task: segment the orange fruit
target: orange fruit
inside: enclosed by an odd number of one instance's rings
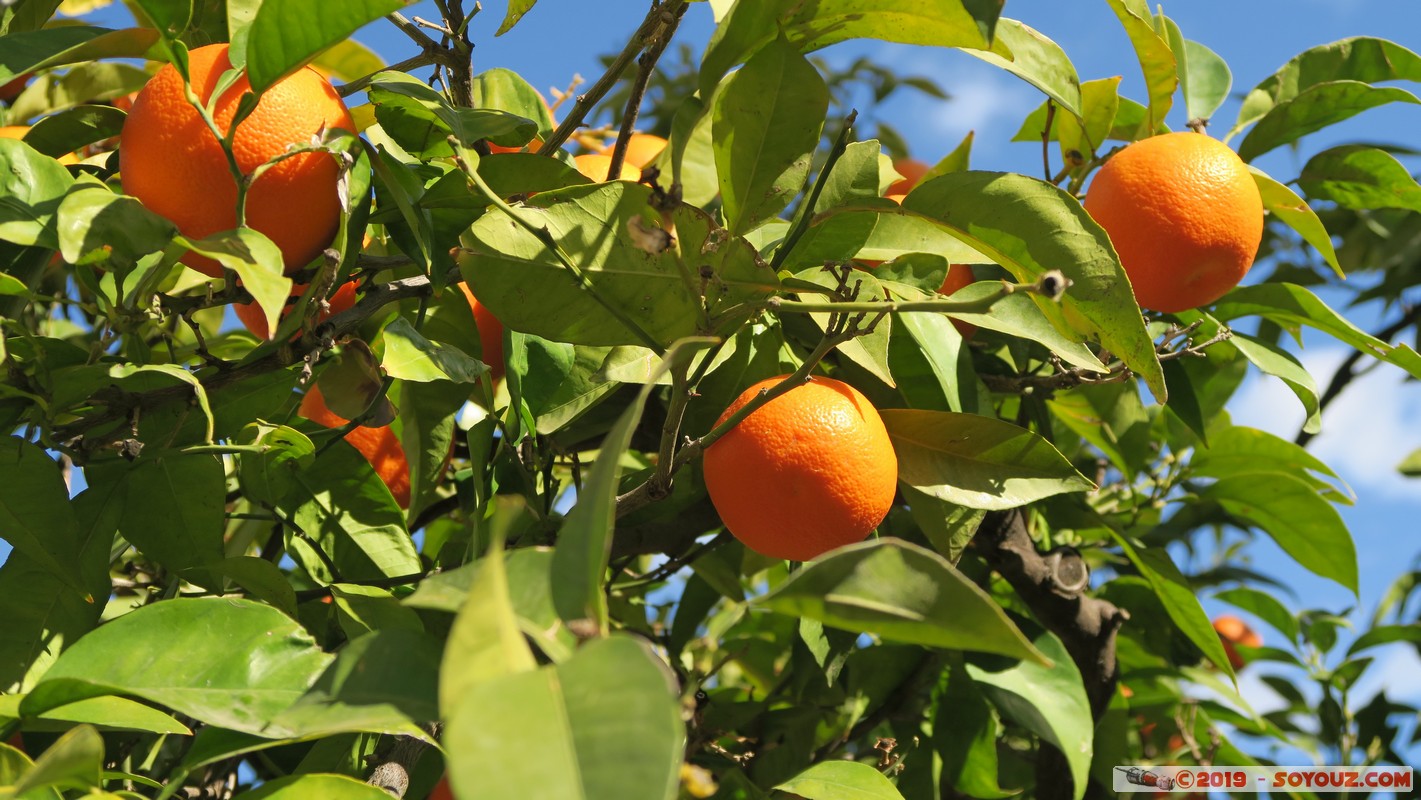
[[[505,361],[503,351],[503,325],[485,306],[479,303],[465,282],[457,284],[468,301],[474,317],[480,340],[480,359],[490,367],[490,377],[495,382],[505,375]]]
[[[1238,284],[1252,265],[1262,238],[1264,209],[1258,188],[1243,161],[1226,145],[1206,135],[1187,131],[1151,137],[1129,145],[1109,159],[1094,178],[1083,206],[1108,233],[1141,306],[1168,314],[1212,303]]]
[[[599,154],[585,154],[574,157],[574,161],[578,171],[594,182],[605,182],[609,180],[611,164],[611,156]],[[620,174],[619,180],[637,182],[641,177],[641,170],[624,160]]]
[[[31,75],[27,72],[14,78],[0,86],[0,101],[5,102],[13,101],[24,89]]]
[[[901,196],[905,195],[915,187],[931,168],[931,166],[921,161],[911,158],[897,159],[893,164],[895,170],[904,177],[889,186],[885,193],[886,196],[899,195],[898,201],[901,205]]]
[[[884,519],[894,499],[898,472],[894,451],[879,413],[859,391],[841,381],[814,376],[806,383],[794,388],[754,411],[706,450],[704,457],[705,482],[711,499],[727,529],[750,549],[773,558],[808,561],[834,548],[861,541]],[[720,416],[719,425],[763,390],[776,385],[787,375],[760,381],[741,394]]]
[[[1227,657],[1234,670],[1239,670],[1244,666],[1245,662],[1235,645],[1240,644],[1250,647],[1261,647],[1263,643],[1261,636],[1240,618],[1232,615],[1222,615],[1214,621],[1213,626],[1220,637]]]
[[[639,169],[644,169],[657,159],[668,144],[667,140],[661,137],[650,134],[635,133],[628,137],[628,144],[624,162]],[[600,152],[609,157],[614,149],[614,144],[609,144]]]
[[[401,508],[408,509],[410,501],[410,488],[409,465],[403,448],[397,436],[389,427],[375,428],[360,426],[346,434],[345,440],[364,456],[388,488]],[[339,428],[350,422],[330,410],[316,385],[312,383],[303,398],[299,411],[301,416],[327,428]]]
[[[171,64],[163,66],[137,95],[120,136],[120,167],[123,190],[172,221],[186,237],[201,238],[236,227],[237,188],[220,145],[185,96],[182,79]],[[279,247],[288,272],[299,270],[333,241],[342,211],[336,189],[340,171],[335,158],[323,153],[302,153],[275,164],[255,181],[246,198],[246,225],[266,235]],[[239,169],[248,174],[294,145],[305,145],[326,128],[355,129],[348,110],[329,82],[309,66],[276,83],[264,93],[256,109],[238,128],[233,148]],[[190,74],[194,91],[207,104],[221,75],[231,68],[227,44],[213,44],[190,52]],[[251,88],[245,76],[238,79],[215,104],[214,120],[221,131],[229,131],[242,94]],[[214,277],[222,274],[218,262],[191,253],[183,259],[187,265]]]
[[[268,328],[265,316],[256,302],[242,304],[234,304],[233,309],[236,316],[249,331],[262,340],[270,338],[271,332]],[[356,281],[351,281],[341,286],[327,298],[330,310],[318,312],[317,319],[318,324],[333,315],[352,308],[356,301]],[[300,298],[308,288],[306,284],[298,284],[293,287],[291,298]],[[281,313],[282,320],[291,312],[292,308],[289,304]]]
[[[21,140],[30,129],[30,126],[0,126],[0,138],[7,138]],[[59,163],[67,166],[79,163],[79,159],[72,153],[67,153],[56,158]]]
[[[443,777],[429,796],[427,800],[454,800],[454,796],[448,782],[448,777]]]

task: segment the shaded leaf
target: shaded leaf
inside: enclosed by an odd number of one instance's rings
[[[903,800],[903,796],[890,780],[881,772],[869,764],[842,760],[830,760],[815,764],[789,780],[774,788],[779,791],[791,792],[809,800]]]
[[[1345,278],[1330,235],[1313,209],[1284,184],[1278,182],[1255,168],[1249,167],[1266,210],[1300,235],[1305,241],[1314,246],[1339,278]]]

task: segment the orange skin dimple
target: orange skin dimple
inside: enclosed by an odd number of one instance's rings
[[[256,302],[243,304],[234,304],[233,309],[235,315],[249,331],[262,340],[270,339],[270,333],[265,316]],[[356,303],[356,282],[352,281],[341,286],[327,300],[330,310],[318,312],[317,317],[318,324],[333,315],[348,310]],[[308,287],[304,283],[293,286],[291,297],[296,298],[302,296]],[[283,320],[292,311],[292,306],[288,305],[280,312]],[[293,334],[293,339],[300,334]]]
[[[480,359],[490,367],[490,377],[495,382],[502,378],[505,373],[505,361],[503,351],[503,326],[484,305],[478,302],[466,283],[460,281],[458,285],[468,301],[478,329],[481,350]]]
[[[1262,199],[1250,172],[1234,152],[1219,141],[1195,132],[1179,132],[1152,137],[1133,143],[1110,158],[1091,183],[1084,207],[1109,235],[1142,307],[1171,314],[1215,302],[1243,279],[1256,257],[1264,226]]]
[[[403,448],[397,436],[389,427],[372,428],[360,426],[346,434],[345,440],[364,456],[388,488],[401,508],[408,509],[410,502],[410,488],[409,465]],[[303,398],[299,411],[302,417],[330,429],[340,428],[350,422],[329,409],[318,387],[312,383]]]
[[[171,221],[189,238],[201,238],[236,227],[237,187],[220,144],[185,97],[183,82],[172,64],[162,67],[136,97],[120,137],[120,167],[123,190]],[[287,273],[301,269],[333,241],[342,211],[337,193],[339,170],[335,159],[326,153],[304,153],[283,160],[264,172],[253,184],[246,198],[246,224],[268,236],[280,248]],[[306,145],[325,128],[356,129],[346,106],[326,79],[308,66],[268,88],[254,112],[239,127],[232,147],[239,169],[246,175],[294,145]],[[190,75],[195,93],[207,103],[221,75],[231,67],[226,43],[197,48],[190,53]],[[251,88],[244,75],[217,101],[214,116],[219,131],[229,130],[242,94]],[[211,259],[189,253],[183,263],[213,277],[221,275],[221,266]]]
[[[712,501],[727,529],[749,548],[769,557],[807,561],[835,548],[861,541],[884,519],[895,497],[898,465],[888,434],[876,409],[855,388],[830,378],[814,377],[753,412],[705,450],[704,477]],[[787,375],[760,381],[740,395],[720,417],[719,425],[763,390],[776,385]]]
[[[611,164],[611,156],[599,154],[584,154],[574,157],[575,165],[579,172],[594,182],[608,182]],[[624,161],[620,173],[619,180],[636,182],[641,179],[641,170],[629,163]]]

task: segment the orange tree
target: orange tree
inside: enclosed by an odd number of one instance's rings
[[[803,798],[1078,797],[1109,792],[1114,764],[1259,764],[1275,740],[1332,763],[1401,763],[1396,717],[1416,712],[1381,695],[1360,708],[1351,693],[1377,645],[1418,640],[1404,577],[1340,649],[1345,613],[1284,605],[1269,578],[1238,563],[1236,544],[1267,535],[1303,568],[1357,592],[1357,555],[1336,506],[1351,499],[1335,473],[1302,446],[1365,358],[1421,377],[1421,357],[1391,340],[1416,325],[1410,309],[1373,337],[1306,289],[1347,267],[1381,273],[1359,297],[1397,298],[1419,279],[1413,242],[1421,189],[1391,151],[1362,143],[1310,153],[1300,176],[1270,177],[1243,164],[1369,107],[1416,98],[1385,81],[1421,79],[1421,57],[1383,39],[1352,39],[1304,51],[1246,93],[1226,148],[1203,132],[1232,85],[1225,61],[1138,0],[1108,0],[1139,56],[1147,96],[1121,97],[1118,77],[1081,81],[1062,48],[988,1],[901,0],[712,2],[716,33],[658,67],[689,2],[662,0],[626,24],[630,41],[583,94],[548,103],[508,64],[472,71],[473,45],[514,26],[534,0],[516,0],[498,30],[459,0],[438,0],[442,20],[413,22],[397,0],[132,0],[133,27],[105,29],[54,16],[59,0],[20,0],[0,8],[0,76],[15,137],[0,139],[0,535],[13,547],[0,573],[0,792],[26,797],[473,798]],[[1028,81],[1046,97],[1019,134],[1043,144],[1044,176],[971,170],[970,139],[902,184],[900,138],[860,136],[842,86],[935,88],[867,62],[830,74],[811,54],[850,38],[958,48]],[[1225,406],[1252,369],[1287,383],[1309,414],[1297,442],[1231,423]],[[1356,350],[1323,391],[1283,345],[1306,326]],[[347,37],[382,16],[410,37],[409,57],[390,69]],[[1234,673],[1265,660],[1286,707],[1261,715],[1237,692]],[[1236,606],[1259,626],[1205,617],[1201,591]],[[1217,567],[1185,573],[1168,546],[1217,553]],[[1177,103],[1198,132],[1167,134],[1163,119]],[[1081,205],[1102,164],[1113,193]],[[572,159],[590,151],[608,158],[586,177]],[[1151,290],[1143,313],[1130,277]],[[249,331],[222,322],[236,305]]]

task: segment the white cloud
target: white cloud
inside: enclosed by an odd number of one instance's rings
[[[1383,364],[1353,381],[1323,413],[1322,430],[1308,448],[1357,490],[1389,500],[1421,504],[1421,480],[1404,478],[1395,468],[1410,452],[1421,446],[1421,389],[1414,383],[1408,384],[1399,369]],[[1234,423],[1259,428],[1291,440],[1297,433],[1304,419],[1299,401],[1279,380],[1254,372],[1229,407]],[[1336,347],[1304,350],[1298,357],[1322,390],[1350,351]]]

